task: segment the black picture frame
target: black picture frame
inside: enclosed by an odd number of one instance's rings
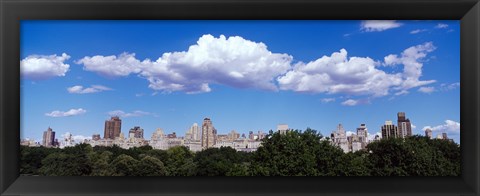
[[[479,132],[480,70],[480,3],[476,0],[138,0],[0,0],[0,62],[0,195],[458,195],[480,195],[480,136]],[[67,177],[19,176],[20,76],[19,70],[20,52],[20,19],[112,19],[116,20],[159,19],[274,19],[296,20],[303,19],[333,19],[337,20],[352,19],[443,19],[461,20],[461,127],[462,173],[460,177]]]

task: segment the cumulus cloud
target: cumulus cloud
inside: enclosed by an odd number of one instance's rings
[[[430,129],[434,132],[445,132],[454,134],[459,133],[460,133],[460,123],[452,120],[446,120],[444,124],[439,125],[435,126],[425,126],[422,130]]]
[[[368,57],[347,57],[347,50],[342,49],[338,52],[334,52],[331,56],[324,56],[314,61],[307,63],[300,62],[291,70],[277,79],[281,90],[291,90],[299,92],[308,92],[333,94],[340,93],[352,95],[365,95],[382,96],[387,95],[391,86],[400,85],[402,81],[401,74],[389,74],[376,68],[379,63]]]
[[[64,62],[71,57],[65,53],[60,56],[55,55],[57,54],[51,55],[31,55],[21,60],[20,65],[20,71],[23,78],[35,80],[39,80],[46,79],[54,77],[63,76],[68,72],[70,65]]]
[[[102,56],[86,57],[76,62],[84,65],[85,70],[92,71],[110,77],[126,76],[132,74],[137,74],[149,81],[149,87],[154,90],[166,92],[181,91],[191,94],[209,92],[211,91],[210,84],[218,84],[241,88],[253,88],[265,90],[278,90],[274,82],[274,77],[286,72],[290,67],[292,57],[286,54],[274,53],[268,50],[264,43],[250,41],[238,36],[226,37],[222,35],[217,38],[209,34],[201,36],[196,44],[189,47],[188,51],[165,53],[155,61],[147,59],[141,61],[135,58],[135,54],[124,53],[119,56]]]
[[[403,51],[400,57],[396,55],[392,54],[384,58],[385,64],[391,66],[398,64],[403,64],[404,66],[402,76],[403,80],[400,86],[396,90],[407,90],[416,87],[430,84],[436,82],[435,80],[431,80],[421,81],[419,79],[422,75],[422,70],[423,64],[422,60],[427,56],[427,54],[435,50],[436,48],[431,41],[426,43],[410,47]]]
[[[416,34],[427,31],[426,29],[417,29],[410,31],[410,34]]]
[[[367,32],[378,32],[399,27],[403,25],[395,20],[366,20],[361,22],[361,30]]]
[[[100,85],[92,85],[92,86],[88,88],[84,88],[84,87],[80,85],[75,85],[77,86],[68,87],[67,90],[69,93],[76,94],[82,94],[95,93],[105,91],[109,91],[113,89]]]
[[[151,113],[143,111],[138,110],[131,112],[125,112],[121,110],[113,110],[115,111],[111,111],[107,113],[111,116],[128,117],[136,117],[148,115],[151,115]]]
[[[435,88],[433,87],[421,87],[417,90],[420,92],[429,94],[435,91]]]
[[[64,117],[80,115],[86,113],[87,111],[81,108],[77,108],[79,109],[71,109],[65,112],[66,111],[61,111],[57,110],[47,113],[45,113],[46,116],[53,117]]]
[[[448,28],[448,24],[440,23],[439,23],[434,27],[440,29]]]
[[[281,90],[290,90],[298,92],[324,93],[331,94],[341,93],[351,95],[363,95],[379,97],[388,95],[390,90],[394,90],[396,95],[407,94],[408,89],[433,83],[436,80],[421,81],[419,79],[422,74],[423,63],[421,62],[428,52],[432,52],[435,48],[431,42],[427,43],[410,47],[403,51],[401,55],[391,54],[384,58],[383,66],[394,66],[400,64],[404,66],[403,72],[399,73],[388,73],[377,68],[383,64],[368,57],[348,57],[348,52],[344,49],[333,53],[329,56],[324,56],[316,60],[307,63],[299,62],[289,71],[285,74],[276,78]],[[347,100],[343,105],[357,105],[358,103],[354,100]]]

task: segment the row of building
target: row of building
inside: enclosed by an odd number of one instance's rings
[[[187,130],[184,137],[177,136],[175,132],[169,134],[165,134],[162,128],[157,128],[153,133],[150,140],[144,139],[144,130],[138,126],[131,128],[126,138],[122,132],[122,121],[117,115],[105,121],[103,138],[98,134],[93,134],[91,139],[86,139],[83,141],[74,141],[71,134],[67,135],[60,143],[55,137],[55,133],[50,127],[43,133],[43,139],[41,144],[31,140],[22,140],[20,145],[54,147],[62,147],[73,146],[77,143],[87,143],[93,146],[111,146],[116,145],[127,149],[133,147],[138,147],[146,145],[150,145],[155,149],[160,149],[165,150],[175,146],[185,146],[193,151],[199,151],[208,148],[217,147],[231,147],[239,151],[255,151],[261,144],[261,140],[265,137],[265,133],[259,130],[256,134],[251,130],[248,135],[241,134],[233,130],[226,134],[218,134],[210,118],[205,118],[201,126],[195,123]],[[411,121],[406,117],[404,112],[397,113],[397,125],[394,125],[392,121],[386,121],[381,128],[381,137],[377,134],[370,140],[366,125],[362,124],[356,129],[356,133],[347,134],[341,123],[338,125],[336,130],[332,131],[330,137],[332,145],[338,146],[345,152],[353,152],[364,149],[372,141],[378,140],[382,138],[404,138],[412,135]],[[289,129],[287,124],[281,124],[277,126],[277,131],[284,135]],[[432,130],[426,129],[425,134],[427,137],[432,138]],[[445,132],[441,135],[437,136],[438,139],[448,139]]]
[[[336,130],[332,131],[330,138],[333,145],[339,146],[344,152],[355,152],[364,149],[368,143],[378,140],[382,138],[403,138],[407,137],[412,136],[412,127],[410,119],[406,118],[405,112],[397,112],[397,125],[394,125],[392,121],[385,121],[385,124],[381,128],[381,138],[379,135],[375,135],[373,139],[368,139],[368,130],[365,124],[361,124],[356,130],[356,134],[347,135],[341,123],[338,125]],[[436,139],[441,139],[453,141],[447,137],[447,133],[444,133],[437,135]],[[433,134],[431,129],[425,129],[425,136],[431,139]]]

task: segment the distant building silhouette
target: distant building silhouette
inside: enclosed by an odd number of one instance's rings
[[[129,130],[129,138],[135,138],[144,139],[143,133],[144,135],[144,130],[138,126],[135,126],[135,127]]]
[[[115,116],[110,119],[111,120],[106,120],[105,123],[104,135],[104,139],[115,139],[116,137],[120,137],[121,129],[121,119],[117,116]]]

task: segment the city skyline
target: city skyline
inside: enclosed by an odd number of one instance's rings
[[[274,130],[278,124],[288,124],[290,128],[303,130],[309,127],[317,130],[326,136],[341,122],[352,133],[361,124],[366,124],[370,134],[381,132],[381,127],[386,120],[396,121],[397,112],[404,111],[411,120],[413,134],[424,135],[424,129],[431,128],[434,136],[445,132],[458,143],[460,127],[459,80],[459,21],[232,21],[21,21],[21,138],[40,139],[47,126],[54,127],[58,138],[68,132],[77,136],[90,137],[104,132],[103,122],[115,114],[122,118],[122,133],[136,126],[142,127],[147,137],[159,128],[182,135],[195,123],[201,125],[202,118],[211,117],[219,134],[225,134],[232,130],[243,133]]]

